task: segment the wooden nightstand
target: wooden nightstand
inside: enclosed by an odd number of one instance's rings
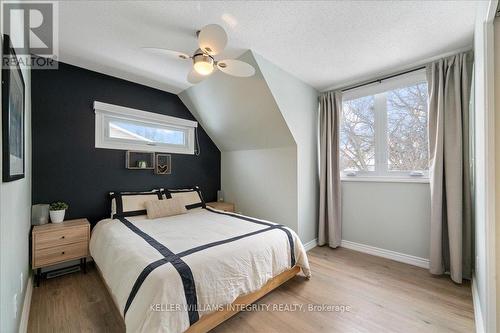
[[[77,219],[65,221],[61,223],[51,223],[43,225],[34,226],[32,232],[32,268],[36,270],[35,279],[38,287],[39,286],[41,275],[41,268],[44,267],[77,259],[80,259],[80,264],[82,269],[86,274],[86,259],[89,254],[88,250],[90,235],[90,222],[86,219]]]
[[[223,202],[208,202],[210,203],[206,203],[206,205],[212,207],[212,208],[228,212],[235,212],[235,207],[233,203]]]

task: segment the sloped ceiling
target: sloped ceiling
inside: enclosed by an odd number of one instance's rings
[[[317,120],[318,100],[319,92],[315,89],[274,64],[257,53],[253,53],[255,59],[270,91],[292,134],[296,143],[299,145],[312,139],[315,140],[315,132],[317,124]]]
[[[218,72],[212,75],[204,81],[180,93],[179,97],[197,119],[221,151],[250,150],[294,146],[295,142],[291,133],[271,93],[251,51],[247,51],[239,59],[252,64],[256,69],[256,74],[249,78],[237,78]]]

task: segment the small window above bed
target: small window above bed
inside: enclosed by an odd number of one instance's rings
[[[95,117],[95,148],[101,148],[127,150],[134,150],[186,154],[194,154],[195,142],[195,130],[198,122],[134,109],[95,101],[94,103]]]

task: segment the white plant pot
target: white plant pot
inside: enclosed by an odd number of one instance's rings
[[[51,210],[50,213],[50,218],[52,223],[60,223],[64,221],[65,211],[66,210]]]

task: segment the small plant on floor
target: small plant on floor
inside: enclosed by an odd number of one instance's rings
[[[69,207],[67,203],[58,201],[60,202],[55,202],[51,203],[49,207],[50,213],[50,218],[53,223],[59,223],[64,221],[65,212],[68,207]]]

